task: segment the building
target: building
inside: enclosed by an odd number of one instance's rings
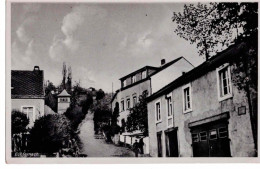
[[[251,126],[248,102],[245,92],[237,88],[232,81],[232,71],[234,66],[230,61],[243,52],[239,45],[234,45],[206,61],[197,67],[181,76],[147,98],[148,104],[148,117],[150,146],[149,150],[151,156],[158,157],[243,157],[254,156],[255,152],[253,136]]]
[[[26,114],[29,119],[29,127],[32,127],[35,121],[35,120],[44,115],[44,72],[37,66],[35,66],[33,71],[16,70],[12,70],[11,73],[11,102],[12,110],[17,110],[22,112]]]
[[[70,93],[69,95],[65,89],[61,92],[61,93],[57,95],[58,101],[58,113],[60,114],[64,114],[62,113],[66,112],[67,108],[69,108],[70,104]]]
[[[122,142],[129,145],[133,144],[135,140],[142,138],[145,144],[145,153],[149,153],[149,137],[143,138],[142,132],[138,131],[132,132],[130,133],[125,130],[124,127],[126,125],[127,119],[129,113],[129,109],[135,106],[135,105],[139,100],[139,96],[146,92],[148,96],[152,94],[154,89],[156,91],[161,87],[161,83],[162,84],[166,85],[176,78],[180,76],[185,72],[190,71],[193,67],[185,58],[180,57],[170,62],[165,63],[165,59],[161,60],[161,66],[159,67],[146,66],[131,73],[119,79],[121,82],[121,87],[115,94],[112,99],[112,111],[119,104],[119,111],[120,111],[118,120],[118,124],[124,129],[122,133],[119,138],[121,143]],[[155,89],[152,87],[155,86]]]

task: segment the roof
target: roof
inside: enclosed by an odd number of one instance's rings
[[[185,59],[187,62],[193,66],[190,62],[183,57],[181,56],[182,57],[178,57],[178,58],[171,61],[167,63],[162,66],[161,66],[159,70],[151,74],[150,76],[152,76],[156,74],[170,66],[175,63],[181,59]]]
[[[70,97],[70,93],[69,95],[65,89],[61,92],[61,93],[56,96],[61,97],[67,97],[65,96]]]
[[[240,46],[244,45],[240,43],[240,44],[231,45],[230,47],[220,52],[216,55],[212,57],[208,60],[204,62],[200,65],[181,76],[173,81],[172,82],[161,89],[147,98],[147,100],[148,102],[170,92],[176,88],[187,83],[192,81],[204,75],[210,71],[214,70],[216,67],[231,60],[232,60],[232,58],[239,54],[241,54],[241,50],[244,48]]]
[[[126,79],[126,78],[136,74],[136,73],[141,72],[148,69],[158,70],[161,68],[157,67],[149,66],[145,66],[141,68],[129,74],[128,74],[118,80]]]
[[[156,70],[155,72],[150,75],[151,76],[158,73],[159,72],[175,63],[181,59],[183,58],[184,59],[193,66],[192,64],[183,57],[181,56],[182,57],[178,57],[178,58],[171,61],[165,64],[160,67],[146,66],[139,69],[119,79],[119,80],[126,79],[126,78],[136,74],[137,73],[147,69],[151,69]]]
[[[11,97],[12,99],[19,98],[44,98],[44,74],[42,70],[27,71],[19,70],[12,70],[11,73],[11,88],[12,86],[11,93]]]

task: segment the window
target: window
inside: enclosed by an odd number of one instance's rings
[[[228,137],[228,131],[226,127],[223,127],[218,129],[219,134],[219,138],[224,138]]]
[[[199,133],[200,137],[200,140],[203,141],[207,141],[207,132],[201,132]]]
[[[212,140],[217,139],[217,132],[215,128],[213,131],[212,129],[209,133],[209,139]]]
[[[135,83],[136,81],[136,76],[132,76],[132,83]]]
[[[68,98],[60,98],[60,102],[68,102]]]
[[[230,68],[227,63],[220,68],[217,68],[217,72],[218,88],[219,93],[218,94],[219,101],[221,101],[229,98],[232,97],[232,92],[231,79]]]
[[[136,105],[137,101],[137,96],[133,96],[133,107]]]
[[[192,133],[192,142],[199,142],[199,140],[198,133]]]
[[[123,87],[127,86],[126,85],[126,80],[124,80],[123,83]]]
[[[22,112],[26,114],[28,119],[29,119],[30,123],[34,122],[35,121],[34,112],[34,108],[32,107],[22,107]]]
[[[161,105],[160,107],[160,102],[157,102],[156,105],[156,122],[160,122],[161,120],[161,107],[160,109]]]
[[[121,111],[124,111],[124,100],[122,100],[121,103]]]
[[[168,116],[172,116],[173,114],[173,109],[171,96],[166,98],[167,100],[167,112]]]
[[[126,102],[127,106],[127,109],[131,108],[130,107],[130,98],[128,98]]]
[[[186,85],[182,88],[183,90],[183,112],[186,113],[192,111],[192,107],[191,96],[191,85],[189,84],[187,85]]]
[[[142,79],[144,79],[148,76],[146,76],[146,71],[143,71],[142,74]]]

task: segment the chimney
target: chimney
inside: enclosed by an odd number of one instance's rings
[[[161,59],[161,65],[162,67],[165,63],[166,62],[165,59]]]
[[[32,71],[39,71],[40,70],[39,66],[34,66],[34,70]]]

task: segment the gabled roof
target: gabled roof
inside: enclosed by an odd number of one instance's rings
[[[12,70],[11,73],[11,97],[12,99],[19,98],[44,98],[44,74],[42,70],[27,71],[19,70]]]
[[[65,89],[61,92],[61,93],[56,96],[61,97],[67,97],[65,96],[70,97],[70,93],[69,95]]]
[[[167,94],[178,87],[185,84],[190,82],[198,78],[215,69],[222,64],[229,62],[236,56],[242,53],[243,49],[243,42],[239,44],[231,45],[230,47],[220,52],[216,55],[212,57],[208,60],[204,62],[200,65],[181,76],[173,81],[172,82],[161,89],[147,98],[148,102],[157,98],[165,94]]]
[[[172,65],[181,59],[184,59],[190,64],[194,67],[190,62],[183,57],[181,56],[182,57],[178,57],[178,58],[171,61],[163,65],[159,68],[160,69],[156,71],[149,76],[152,76],[163,70]]]

